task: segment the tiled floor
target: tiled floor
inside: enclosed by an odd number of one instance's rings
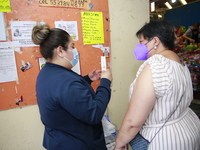
[[[193,100],[190,106],[190,107],[198,116],[200,119],[200,100]]]

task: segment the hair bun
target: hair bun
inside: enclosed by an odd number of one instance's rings
[[[38,24],[34,26],[32,30],[32,40],[34,44],[39,45],[43,42],[48,38],[51,31],[49,25],[45,24],[36,23]]]

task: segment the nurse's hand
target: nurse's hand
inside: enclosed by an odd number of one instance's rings
[[[102,71],[101,76],[101,78],[106,78],[112,82],[112,80],[113,80],[111,71],[108,69],[106,71]]]
[[[89,73],[88,76],[89,77],[91,81],[95,81],[100,79],[101,75],[101,70],[97,70],[95,69]]]

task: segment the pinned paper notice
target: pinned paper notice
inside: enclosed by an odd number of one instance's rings
[[[102,71],[106,71],[106,57],[105,56],[101,56],[101,69]]]

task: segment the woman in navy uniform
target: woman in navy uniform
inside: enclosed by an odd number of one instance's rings
[[[83,77],[70,69],[75,66],[79,58],[78,51],[74,48],[74,44],[69,34],[64,30],[56,28],[50,29],[47,24],[42,25],[38,24],[32,29],[32,39],[33,43],[39,45],[41,54],[47,61],[45,65],[40,72],[37,78],[36,86],[37,98],[39,108],[42,122],[45,127],[43,146],[49,150],[106,150],[104,135],[101,121],[110,99],[111,93],[110,85],[112,80],[112,76],[110,70],[102,71],[94,70],[86,76]],[[91,82],[100,79],[100,83],[95,92],[91,86]]]

